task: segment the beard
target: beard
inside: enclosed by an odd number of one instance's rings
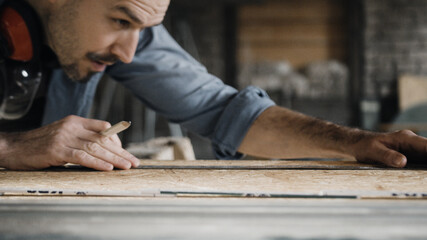
[[[61,66],[63,70],[70,79],[75,82],[82,83],[87,83],[91,79],[93,75],[94,75],[100,72],[88,71],[84,76],[79,70],[79,66],[77,62],[71,64],[61,65]],[[86,54],[85,58],[91,61],[109,64],[113,64],[118,61],[119,61],[118,57],[112,54],[99,54],[90,52]]]
[[[56,55],[63,71],[73,82],[88,82],[94,73],[87,73],[84,77],[79,69],[79,65],[76,59],[75,52],[80,49],[79,42],[77,35],[76,26],[72,20],[76,18],[78,14],[76,6],[79,1],[69,1],[62,7],[62,11],[53,13],[47,16],[47,31],[46,33],[49,45]],[[64,26],[69,26],[66,28],[62,27]]]
[[[82,75],[79,71],[77,62],[72,64],[66,65],[61,65],[62,69],[67,76],[68,76],[68,78],[74,82],[81,83],[85,83],[89,82],[93,75],[94,75],[98,72],[89,71],[86,75],[82,76]]]

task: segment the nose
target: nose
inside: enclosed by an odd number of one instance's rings
[[[116,41],[111,48],[111,53],[119,58],[121,62],[128,63],[132,62],[132,61],[135,54],[139,38],[139,31],[134,31],[129,33],[119,36]]]

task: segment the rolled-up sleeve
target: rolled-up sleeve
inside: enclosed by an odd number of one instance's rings
[[[206,68],[196,61],[177,44],[168,33],[162,25],[150,28],[141,32],[140,40],[135,57],[130,64],[118,63],[108,68],[106,73],[132,91],[134,95],[149,107],[172,122],[178,123],[183,127],[202,136],[211,139],[216,157],[222,159],[236,159],[242,156],[237,150],[253,121],[266,109],[274,105],[274,103],[263,90],[252,86],[239,91],[225,84],[221,80],[207,72]]]

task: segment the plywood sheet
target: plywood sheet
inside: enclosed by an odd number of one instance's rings
[[[4,170],[0,171],[0,188],[60,189],[99,190],[114,190],[121,191],[125,190],[160,189],[164,191],[193,191],[254,192],[289,193],[318,193],[322,191],[385,191],[408,192],[426,192],[427,180],[427,170],[410,170],[406,169],[396,170],[377,169],[369,170],[323,170],[293,169],[275,170],[271,169],[245,170],[179,169],[135,169],[123,171],[102,172],[76,168],[64,169],[53,169],[42,171],[12,171]],[[151,165],[160,165],[165,163],[161,161],[150,161]],[[255,166],[262,161],[254,161]]]

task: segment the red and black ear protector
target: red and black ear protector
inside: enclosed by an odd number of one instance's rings
[[[0,14],[0,57],[17,61],[27,62],[39,57],[41,44],[41,31],[39,18],[33,9],[23,0],[10,0],[4,2],[1,7]]]
[[[40,56],[42,43],[42,34],[40,21],[38,15],[30,5],[23,0],[0,0],[0,119],[14,120],[22,117],[29,111],[38,90],[42,77]]]

